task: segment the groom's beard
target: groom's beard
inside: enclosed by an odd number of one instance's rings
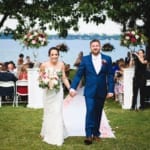
[[[95,49],[97,50],[93,50],[90,52],[94,55],[99,55],[100,54],[100,50],[99,50]]]

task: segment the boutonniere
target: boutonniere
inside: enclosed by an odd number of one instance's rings
[[[102,59],[102,63],[103,65],[107,64],[107,61],[104,59]]]

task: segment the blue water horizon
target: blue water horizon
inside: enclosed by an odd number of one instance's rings
[[[57,45],[63,43],[67,45],[69,49],[68,52],[64,53],[61,52],[60,60],[64,61],[66,63],[71,65],[71,69],[80,51],[83,51],[84,55],[88,55],[90,53],[90,49],[89,44],[91,40],[92,39],[49,39],[48,41],[48,45],[44,47],[39,47],[41,48],[37,49],[38,53],[38,61],[42,63],[43,62],[49,60],[48,53],[49,48]],[[28,49],[24,47],[24,46],[20,41],[16,41],[12,39],[0,39],[0,62],[13,61],[16,63],[18,58],[18,56],[21,52],[22,53],[26,56],[30,56],[32,61],[33,61],[34,57],[33,56],[33,49],[31,48]],[[113,45],[115,49],[113,51],[109,52],[101,52],[107,55],[111,56],[113,62],[121,58],[125,58],[129,49],[120,45],[120,40],[118,39],[110,38],[108,39],[104,39],[100,40],[102,45],[106,43],[109,43]],[[140,47],[136,47],[136,51],[138,48]]]

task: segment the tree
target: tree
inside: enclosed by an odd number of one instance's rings
[[[138,0],[134,1],[128,0],[107,0],[106,4],[106,8],[108,17],[109,17],[114,21],[120,23],[123,27],[122,31],[125,31],[130,28],[138,28],[138,29],[143,31],[143,32],[148,38],[148,42],[146,46],[146,54],[148,59],[150,60],[150,17],[149,13],[150,7],[150,1],[144,0]],[[142,26],[138,26],[136,23],[137,18],[138,19],[141,19],[144,23],[144,25]]]
[[[78,31],[79,27],[78,22],[80,17],[81,19],[81,16],[86,23],[93,21],[97,24],[106,22],[105,21],[105,16],[103,13],[103,7],[104,1],[95,0],[94,2],[91,0],[81,0],[83,1],[77,0],[29,0],[1,0],[0,3],[0,13],[2,17],[0,21],[0,28],[1,30],[4,25],[5,21],[9,18],[12,19],[10,18],[16,19],[18,23],[15,29],[9,28],[8,27],[4,28],[3,32],[7,34],[12,34],[15,39],[21,38],[21,37],[24,33],[30,29],[36,28],[37,26],[42,30],[44,30],[49,29],[49,30],[53,29],[57,31],[60,37],[66,37],[69,29],[73,29],[74,31]],[[95,6],[97,7],[92,7]]]

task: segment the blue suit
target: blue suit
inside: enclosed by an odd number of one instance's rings
[[[84,76],[85,80],[85,86],[84,93],[86,104],[86,128],[85,126],[86,133],[86,137],[97,136],[101,135],[100,134],[99,130],[101,118],[102,111],[107,93],[113,93],[114,91],[114,83],[112,66],[112,62],[110,57],[103,54],[101,54],[102,64],[100,72],[97,74],[94,67],[92,60],[92,56],[91,54],[87,56],[84,56],[82,60],[74,78],[72,82],[71,87],[72,89],[76,89],[82,77]]]

